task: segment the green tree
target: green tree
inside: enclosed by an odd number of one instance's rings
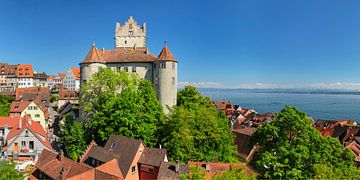
[[[104,68],[92,76],[92,79],[87,82],[83,87],[81,93],[81,101],[86,118],[85,125],[89,133],[94,134],[95,141],[100,144],[106,141],[110,135],[122,135],[124,136],[143,140],[147,146],[154,146],[158,145],[159,128],[162,124],[164,117],[162,107],[157,98],[152,84],[148,81],[141,78],[135,73],[130,74],[123,71],[117,73],[108,68]]]
[[[219,176],[215,175],[211,178],[214,180],[255,180],[256,178],[255,174],[247,174],[244,167],[233,167],[228,171],[222,172]]]
[[[7,179],[16,180],[20,180],[24,179],[24,176],[20,173],[15,170],[15,164],[13,162],[5,161],[0,161],[0,179]]]
[[[83,153],[86,149],[86,142],[84,128],[82,123],[78,120],[73,118],[73,116],[69,113],[65,116],[64,120],[64,124],[61,128],[62,132],[61,140],[65,143],[65,149],[69,157],[74,160],[78,160],[78,159]]]
[[[273,121],[258,128],[252,137],[251,142],[251,146],[255,144],[260,145],[261,149],[255,156],[252,162],[256,168],[263,173],[263,178],[274,179],[307,179],[316,176],[318,171],[316,171],[315,167],[320,164],[327,164],[330,169],[343,172],[345,177],[350,177],[347,170],[355,167],[354,162],[353,163],[354,157],[349,149],[343,149],[339,141],[333,138],[324,138],[315,128],[311,126],[312,120],[306,114],[291,106],[286,106],[281,112],[276,113],[276,117]]]
[[[225,117],[224,113],[220,112],[210,103],[210,99],[202,96],[196,88],[188,86],[178,92],[178,105],[174,107],[170,110],[170,114],[165,120],[162,133],[162,141],[169,154],[170,160],[179,160],[183,162],[194,161],[211,161],[217,158],[221,161],[228,162],[237,161],[236,155],[236,149],[234,145],[234,139],[229,126],[229,120]]]
[[[14,97],[0,94],[0,116],[9,116],[10,106],[11,103],[14,99]]]

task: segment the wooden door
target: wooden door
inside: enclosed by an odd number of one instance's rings
[[[18,143],[15,143],[14,146],[14,153],[18,153]]]

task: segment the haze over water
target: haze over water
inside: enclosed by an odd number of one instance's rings
[[[244,108],[254,108],[258,113],[275,112],[279,111],[286,105],[291,105],[296,107],[305,112],[315,120],[320,119],[329,119],[333,120],[338,119],[351,119],[359,121],[360,119],[360,97],[357,93],[331,92],[332,93],[326,92],[323,93],[319,92],[313,93],[304,91],[296,92],[278,92],[251,90],[237,90],[215,89],[200,89],[202,94],[210,97],[214,100],[229,100],[234,104],[239,105]]]

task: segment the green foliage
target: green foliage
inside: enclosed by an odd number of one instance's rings
[[[65,117],[64,120],[64,124],[61,128],[62,132],[61,140],[65,143],[65,147],[66,151],[70,158],[74,160],[78,160],[78,159],[86,149],[86,145],[84,128],[82,123],[78,120],[77,119],[75,120],[69,112]]]
[[[155,92],[151,83],[148,81],[141,78],[135,73],[130,74],[122,71],[116,73],[107,68],[103,68],[97,73],[93,75],[91,80],[90,80],[83,86],[81,96],[81,102],[83,106],[83,109],[87,116],[86,123],[86,127],[89,133],[93,134],[96,142],[101,144],[107,140],[110,135],[120,135],[137,139],[141,139],[148,146],[153,146],[158,145],[159,128],[161,125],[164,118],[162,107],[157,99]]]
[[[221,175],[217,176],[213,176],[212,179],[215,180],[255,180],[256,178],[257,177],[253,174],[250,174],[250,175],[245,172],[245,168],[243,167],[239,167],[235,168],[232,168],[228,171],[223,172]]]
[[[360,179],[360,171],[356,167],[342,168],[338,168],[331,166],[333,165],[325,164],[314,164],[313,168],[314,166],[315,175],[314,179]]]
[[[166,119],[163,127],[162,136],[163,143],[168,152],[169,156],[171,160],[179,160],[183,162],[194,161],[212,161],[216,158],[224,162],[230,162],[237,161],[236,155],[236,149],[234,145],[234,138],[231,132],[228,124],[229,120],[210,103],[209,98],[204,97],[193,87],[186,87],[178,93],[178,105],[171,109],[171,114]]]
[[[53,94],[50,95],[50,100],[51,102],[55,102],[58,101],[58,96],[57,96]]]
[[[14,99],[14,97],[0,94],[0,116],[9,116],[10,106],[11,103]]]
[[[7,179],[16,180],[20,180],[24,179],[24,176],[20,173],[15,170],[15,164],[12,162],[4,161],[0,161],[0,179]]]
[[[343,149],[339,141],[333,138],[324,138],[315,128],[311,126],[312,120],[307,117],[305,113],[300,111],[294,107],[286,106],[281,112],[276,114],[276,118],[270,123],[264,125],[257,129],[251,139],[252,145],[257,144],[261,147],[260,152],[258,152],[252,162],[263,174],[263,178],[274,179],[305,179],[316,176],[319,171],[319,167],[315,164],[327,164],[330,169],[335,171],[342,171],[346,175],[346,171],[355,167],[353,160],[354,158],[349,149]]]
[[[201,168],[196,166],[191,166],[189,167],[190,173],[188,174],[184,174],[180,175],[180,179],[183,180],[205,180],[205,174],[202,170],[201,172]]]

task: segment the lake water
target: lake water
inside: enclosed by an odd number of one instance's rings
[[[347,119],[360,120],[360,95],[346,94],[326,94],[317,93],[313,94],[309,93],[292,93],[270,92],[246,92],[230,90],[208,90],[199,90],[203,95],[211,97],[214,100],[230,100],[234,104],[239,105],[244,108],[252,108],[259,113],[274,112],[280,111],[285,105],[291,105],[296,107],[305,112],[315,120],[318,119],[327,119],[331,120],[340,119]]]

